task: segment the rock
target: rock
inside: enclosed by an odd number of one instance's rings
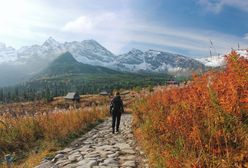
[[[123,155],[125,156],[121,156],[120,159],[124,161],[134,161],[136,157],[135,155]]]
[[[119,156],[119,152],[115,152],[117,153],[107,155],[108,158],[117,158],[115,157]]]
[[[131,149],[125,149],[120,152],[123,154],[135,154],[135,151]]]
[[[136,167],[136,165],[135,161],[127,161],[123,163],[122,166],[131,167]]]
[[[107,158],[106,161],[105,159],[103,163],[106,165],[111,164],[117,164],[115,163],[119,164],[118,163],[115,159],[111,158]]]
[[[71,162],[76,161],[80,156],[81,158],[81,154],[79,152],[75,152],[77,153],[74,153],[68,156],[68,158]]]
[[[90,167],[97,166],[97,161],[95,160],[90,160],[87,165],[88,166]]]
[[[61,167],[66,165],[70,163],[71,163],[71,161],[65,160],[59,160],[54,164]]]

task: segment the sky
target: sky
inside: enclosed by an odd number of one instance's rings
[[[248,48],[248,0],[0,0],[0,42],[18,49],[23,46],[37,44],[41,44],[51,36],[59,42],[72,41],[82,41],[88,39],[94,39],[115,54],[120,54],[128,51],[134,48],[140,49],[144,51],[150,49],[166,51],[181,54],[192,57],[199,57],[210,56],[210,49],[213,55],[224,54],[233,49],[238,48],[238,43],[241,48]]]

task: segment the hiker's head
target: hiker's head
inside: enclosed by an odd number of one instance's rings
[[[117,91],[115,95],[118,96],[120,96],[120,93]]]

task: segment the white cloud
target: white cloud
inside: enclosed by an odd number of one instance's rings
[[[18,48],[24,45],[28,45],[41,42],[43,40],[52,35],[52,33],[58,31],[60,25],[61,19],[67,18],[67,15],[63,16],[65,12],[60,9],[50,7],[43,4],[42,1],[17,0],[10,0],[6,1],[2,0],[0,2],[0,37],[1,41],[10,45],[14,46]]]
[[[95,12],[94,14],[88,13],[86,13],[66,23],[65,24],[61,29],[63,33],[71,34],[71,36],[76,36],[82,38],[94,38],[102,43],[107,47],[105,48],[110,48],[113,52],[117,52],[120,51],[123,46],[125,42],[122,38],[126,36],[128,36],[129,32],[128,31],[124,26],[130,22],[129,15],[128,17],[129,13],[121,12],[123,13],[103,12]]]
[[[75,9],[63,7],[59,8],[47,4],[40,1],[18,0],[9,0],[7,1],[1,1],[0,8],[0,37],[1,41],[16,47],[37,43],[41,43],[50,36],[52,36],[59,41],[69,41],[76,40],[81,41],[85,39],[94,39],[98,41],[106,47],[115,53],[123,52],[123,48],[127,49],[132,48],[131,44],[138,43],[141,47],[144,43],[144,48],[151,49],[155,46],[162,50],[185,50],[193,56],[203,55],[207,55],[209,51],[210,40],[212,40],[217,52],[224,53],[233,48],[239,43],[241,47],[248,47],[248,35],[246,34],[243,38],[212,31],[195,29],[190,29],[166,26],[139,20],[130,10],[107,10],[101,9],[97,10],[83,9]],[[200,0],[201,4],[211,7],[217,12],[221,10],[225,5],[232,5],[240,8],[247,7],[247,3],[240,0],[233,1],[231,0]],[[124,2],[129,0],[121,0]]]
[[[248,40],[248,34],[247,32],[244,36],[244,39],[247,40]]]
[[[215,13],[217,13],[221,12],[221,11],[225,6],[229,6],[237,8],[242,10],[248,12],[248,1],[246,0],[198,0],[199,3],[205,8],[209,11],[211,11]]]
[[[208,54],[210,49],[210,39],[213,43],[212,52],[217,55],[218,53],[223,54],[227,53],[232,48],[237,48],[239,42],[240,46],[244,48],[248,46],[248,41],[236,36],[230,35],[225,34],[217,32],[207,30],[174,28],[166,26],[161,26],[150,24],[151,25],[143,24],[138,24],[136,25],[131,25],[130,27],[134,33],[132,35],[128,36],[129,40],[130,40],[142,43],[146,43],[163,46],[166,48],[170,47],[177,49],[182,49],[190,52],[194,56],[203,56]]]
[[[71,21],[67,23],[66,24],[62,29],[64,31],[76,32],[81,33],[87,31],[85,32],[91,31],[93,27],[93,23],[90,18],[85,16],[82,16],[80,17],[75,20]]]
[[[210,39],[213,43],[212,52],[217,55],[217,53],[223,54],[227,52],[232,48],[236,48],[239,42],[241,47],[248,47],[248,42],[240,37],[234,36],[212,31],[206,30],[179,28],[175,28],[167,26],[160,26],[156,24],[152,24],[147,22],[141,22],[129,19],[129,17],[124,18],[115,13],[102,13],[97,15],[87,15],[81,16],[73,20],[66,23],[62,30],[68,33],[76,34],[76,36],[80,37],[91,38],[95,38],[101,42],[105,47],[109,49],[115,53],[120,53],[120,51],[128,45],[133,42],[142,44],[146,44],[151,47],[146,49],[151,49],[153,45],[161,46],[160,48],[164,50],[173,48],[176,50],[185,50],[192,54],[192,56],[201,56],[208,55],[210,48]]]

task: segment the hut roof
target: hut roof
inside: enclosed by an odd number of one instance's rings
[[[63,98],[68,99],[76,99],[80,98],[79,94],[75,92],[70,92]]]
[[[102,91],[98,94],[103,95],[107,95],[110,94],[106,91]]]

